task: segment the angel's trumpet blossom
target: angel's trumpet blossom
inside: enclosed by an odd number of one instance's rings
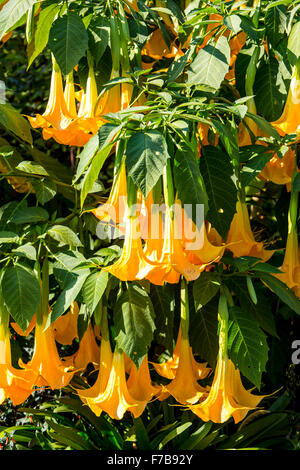
[[[228,335],[228,315],[226,319],[223,311],[221,318],[221,326],[219,336],[219,350],[217,363],[212,384],[208,395],[206,399],[200,403],[190,406],[190,409],[200,418],[204,421],[212,421],[216,423],[224,423],[232,416],[236,424],[240,422],[247,414],[250,410],[255,409],[264,396],[258,396],[254,395],[245,389],[241,380],[240,373],[235,367],[232,362],[228,357],[227,349]]]
[[[0,404],[2,404],[5,400],[9,398],[14,406],[22,403],[29,397],[33,390],[33,385],[34,377],[32,371],[25,371],[21,369],[18,369],[12,366],[11,357],[10,332],[9,329],[9,315],[4,306],[1,298],[0,300],[1,304],[0,321]]]
[[[262,242],[257,242],[254,237],[250,224],[250,220],[246,203],[238,200],[236,206],[236,212],[231,223],[227,238],[228,249],[232,252],[235,257],[246,256],[250,256],[260,258],[265,262],[270,259],[274,252],[274,250],[266,250]]]
[[[120,167],[119,171],[117,171],[114,177],[112,188],[108,199],[105,204],[100,205],[97,209],[92,210],[92,212],[99,220],[104,221],[108,221],[112,220],[114,224],[118,224],[123,222],[125,215],[127,199],[127,190],[126,169],[124,161]]]
[[[297,133],[296,141],[300,140],[299,139],[300,125],[300,63],[299,58],[294,67],[291,79],[290,86],[287,98],[282,114],[276,121],[272,122],[272,124],[281,135]]]
[[[170,45],[170,49],[165,42],[160,29],[159,28],[152,32],[148,40],[141,51],[142,58],[144,56],[150,57],[155,62],[160,60],[164,58],[174,58],[178,51],[178,49],[174,43]],[[153,61],[151,64],[143,62],[143,68],[148,68],[153,66]]]
[[[25,364],[20,360],[20,366],[27,371],[32,371],[35,375],[34,385],[40,387],[49,385],[52,390],[62,388],[67,385],[68,385],[73,376],[73,372],[70,367],[65,365],[59,356],[55,341],[54,331],[52,325],[51,325],[46,328],[48,318],[48,314],[43,313],[42,319],[37,320],[35,331],[35,340],[32,360]]]
[[[288,233],[285,254],[282,266],[281,267],[282,274],[273,274],[295,292],[295,295],[300,298],[300,258],[299,243],[297,231],[298,205],[298,193],[291,192],[290,206],[288,216]]]
[[[180,327],[172,357],[168,360],[164,362],[160,363],[152,363],[157,373],[163,377],[172,380],[175,378],[177,368],[178,368],[180,352],[181,348],[181,327]],[[190,352],[193,370],[196,380],[201,380],[208,376],[212,369],[207,368],[207,363],[200,363],[196,361],[192,352],[192,348],[190,346]]]
[[[165,398],[169,394],[173,396],[179,403],[190,405],[198,402],[206,397],[209,389],[198,384],[199,374],[199,368],[196,373],[195,363],[189,341],[189,317],[188,294],[186,282],[183,279],[181,289],[181,330],[178,365],[176,369],[174,378],[164,389],[159,397],[160,400]],[[211,370],[204,367],[202,373],[202,378],[205,378],[209,374]]]
[[[73,363],[76,370],[85,370],[88,364],[90,363],[97,367],[99,360],[99,347],[96,341],[95,335],[93,327],[91,323],[89,323],[80,341],[78,351],[74,355]]]
[[[128,390],[132,397],[137,400],[145,402],[145,406],[152,398],[154,396],[160,393],[161,389],[160,385],[153,385],[150,374],[149,369],[148,362],[148,358],[146,355],[139,368],[130,360],[130,367],[127,366],[127,370],[129,370],[129,377],[127,383]]]
[[[259,173],[259,177],[263,180],[271,181],[276,184],[285,184],[290,185],[295,166],[295,151],[290,148],[281,159],[277,154],[274,154],[270,161],[266,164],[263,170]]]
[[[74,339],[78,337],[77,325],[79,310],[78,304],[75,300],[71,305],[69,310],[66,314],[62,315],[57,319],[53,323],[53,329],[55,340],[59,343],[65,345],[71,345]]]
[[[129,392],[126,381],[124,352],[116,350],[112,353],[108,334],[107,317],[102,319],[102,337],[100,349],[100,360],[99,373],[96,381],[94,385],[87,389],[77,391],[82,401],[87,404],[94,413],[98,416],[104,411],[113,419],[121,420],[127,410],[132,412],[136,418],[144,411],[145,406],[145,402],[134,399]]]
[[[63,131],[69,126],[73,119],[73,116],[68,111],[64,95],[64,93],[61,72],[58,66],[54,61],[53,65],[49,98],[45,111],[42,115],[38,114],[34,117],[27,116],[30,123],[33,128],[42,128],[47,131],[50,126],[57,131]],[[46,139],[51,137],[52,135],[45,134]]]

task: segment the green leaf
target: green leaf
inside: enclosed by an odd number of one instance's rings
[[[276,295],[296,313],[300,316],[300,301],[295,295],[291,289],[284,283],[275,277],[269,274],[256,272],[255,275],[261,279]]]
[[[255,114],[253,114],[249,112],[248,111],[246,116],[252,119],[258,126],[261,129],[267,134],[272,137],[273,137],[278,140],[280,139],[280,136],[274,127],[262,117]]]
[[[13,253],[20,257],[24,257],[28,259],[36,261],[37,255],[35,247],[29,243],[25,243],[27,244],[22,245],[17,248],[12,250]]]
[[[92,273],[87,277],[83,286],[82,295],[83,293],[83,300],[89,309],[90,313],[94,312],[106,289],[108,281],[108,272],[100,270],[102,271],[97,271]]]
[[[251,146],[242,146],[240,154],[241,160],[243,160],[243,155],[246,156],[246,160],[246,164],[242,166],[240,180],[242,187],[248,186],[251,182],[263,169],[272,157],[273,153],[265,151],[262,145]],[[250,158],[247,158],[249,156],[250,154]]]
[[[18,225],[22,224],[35,223],[48,220],[49,216],[48,212],[44,209],[39,207],[24,207],[22,204],[16,211],[13,215],[11,219],[11,222]]]
[[[99,62],[103,55],[107,46],[108,46],[110,37],[110,28],[108,19],[100,16],[94,16],[89,25],[88,30],[90,34],[89,39],[89,47],[91,51],[96,64]]]
[[[288,47],[288,54],[290,58],[291,64],[291,66],[295,64],[300,55],[300,23],[298,20],[293,26],[290,35],[289,34],[288,44],[287,49]]]
[[[153,306],[155,312],[159,312],[159,315],[156,315],[155,320],[156,327],[154,333],[156,342],[166,348],[166,351],[171,357],[173,352],[173,338],[174,316],[175,301],[174,296],[174,289],[172,285],[166,284],[163,286],[158,286],[151,283],[150,296]]]
[[[49,176],[48,172],[42,166],[35,162],[29,161],[23,160],[25,161],[20,162],[16,167],[17,170],[27,173],[32,174],[44,176]]]
[[[208,220],[225,240],[231,223],[231,222],[236,211],[237,191],[236,187],[232,180],[233,170],[229,157],[217,148],[210,146],[205,146],[200,159],[200,168],[209,199],[209,209],[207,215]]]
[[[117,347],[124,351],[133,362],[139,367],[147,352],[153,338],[153,333],[155,329],[154,317],[155,317],[153,306],[147,292],[135,283],[128,283],[126,291],[121,294],[116,303],[114,311],[114,318],[116,337],[116,341]]]
[[[44,179],[31,181],[31,184],[35,192],[36,197],[39,203],[43,205],[47,203],[49,201],[56,195],[57,191],[57,186],[53,181],[42,178]]]
[[[51,324],[64,313],[70,306],[72,302],[76,300],[76,298],[81,290],[86,279],[89,273],[89,270],[84,270],[79,274],[74,276],[68,281],[66,286],[52,306],[51,309]]]
[[[29,57],[28,64],[28,68],[29,68],[37,56],[43,51],[46,46],[48,42],[49,37],[49,33],[54,20],[61,7],[57,4],[53,3],[42,9],[38,16],[35,33],[33,38],[28,47],[28,53]]]
[[[281,41],[285,34],[286,30],[287,21],[288,17],[286,8],[282,5],[276,5],[267,10],[265,15],[265,19],[266,35],[269,41],[274,48]]]
[[[88,193],[93,191],[93,187],[98,177],[102,167],[105,161],[109,155],[112,148],[114,144],[109,144],[101,149],[95,154],[91,163],[83,178],[81,189],[80,199],[81,203],[81,208],[82,208],[85,200]]]
[[[287,90],[285,82],[282,75],[278,60],[274,57],[268,55],[267,59],[262,59],[257,70],[254,87],[255,101],[257,108],[257,112],[263,116],[268,121],[275,121],[281,114],[284,103],[286,99]]]
[[[33,273],[21,266],[15,264],[15,266],[7,268],[4,273],[2,280],[2,292],[5,304],[9,312],[24,332],[25,331],[38,307],[40,300],[40,285]]]
[[[19,239],[19,236],[13,232],[5,231],[1,231],[0,234],[0,246],[1,244],[10,243],[17,243]]]
[[[69,74],[78,63],[83,56],[84,56],[88,46],[88,35],[82,20],[75,12],[69,12],[61,18],[56,19],[51,28],[49,36],[49,46],[63,74],[65,75]]]
[[[266,336],[260,328],[256,320],[251,316],[238,307],[233,307],[229,308],[230,318],[228,336],[228,350],[230,358],[243,375],[247,378],[260,390],[262,372],[265,371],[266,363],[268,359],[268,347],[266,339]]]
[[[209,365],[214,368],[216,364],[218,349],[218,337],[217,333],[218,329],[218,316],[217,311],[218,309],[216,299],[215,297],[211,301],[197,311],[195,313],[191,318],[190,335],[191,344],[194,354],[198,354],[201,358],[201,360],[208,361]]]
[[[297,174],[294,178],[292,184],[292,191],[295,192],[299,192],[300,190],[300,175],[298,172]]]
[[[164,136],[158,130],[149,130],[151,131],[138,132],[131,136],[128,141],[126,151],[126,165],[128,169],[128,173],[132,178],[135,183],[141,190],[145,198],[146,198],[157,182],[163,172],[169,157],[167,146]]]
[[[59,242],[60,246],[67,245],[71,248],[72,247],[78,247],[83,246],[80,240],[73,230],[66,226],[60,225],[55,225],[48,229],[47,233],[50,237]]]
[[[0,14],[0,41],[4,34],[20,20],[35,3],[39,3],[40,0],[9,0],[3,7]]]
[[[87,143],[83,148],[83,149],[77,157],[78,163],[76,173],[73,180],[74,183],[78,180],[85,170],[94,156],[99,146],[99,141],[98,134],[95,134],[95,135],[91,137]]]
[[[218,90],[225,76],[229,69],[230,57],[230,48],[227,39],[222,35],[214,44],[213,40],[197,53],[196,57],[193,62],[192,62],[188,71],[188,76],[187,81],[188,85],[195,85],[198,87],[203,87],[213,91]]]
[[[0,124],[9,131],[11,132],[21,139],[30,144],[32,144],[32,137],[29,123],[24,117],[9,104],[0,104]]]
[[[193,293],[195,308],[196,311],[201,308],[209,302],[218,292],[221,284],[217,273],[203,272],[199,278],[193,283]]]
[[[206,215],[208,208],[208,199],[203,179],[195,155],[186,147],[182,150],[180,149],[176,152],[174,162],[174,181],[178,196],[183,206],[186,204],[191,204],[193,209],[197,207],[198,204],[202,204],[204,207],[203,215]],[[192,213],[194,222],[197,223],[196,211],[193,210]],[[203,220],[200,221],[202,226]]]

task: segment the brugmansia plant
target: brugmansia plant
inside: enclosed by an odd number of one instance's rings
[[[300,259],[298,231],[300,108],[300,10],[298,1],[232,0],[93,0],[0,0],[1,79],[0,100],[0,441],[2,448],[60,450],[200,449],[261,448],[299,449],[299,380],[296,367],[300,360]]]

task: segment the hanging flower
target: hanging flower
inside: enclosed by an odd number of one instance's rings
[[[257,242],[254,237],[250,224],[250,220],[246,203],[242,202],[239,199],[236,205],[236,212],[231,223],[227,238],[228,249],[233,253],[235,257],[246,256],[250,256],[260,258],[265,262],[274,254],[274,250],[266,250],[264,247],[262,242]]]
[[[263,180],[271,181],[276,184],[285,184],[290,185],[293,173],[295,166],[295,151],[290,148],[289,149],[282,158],[279,158],[277,154],[274,154],[270,161],[266,164],[263,170],[259,173],[259,177]]]
[[[30,371],[26,371],[12,367],[11,356],[10,334],[9,327],[9,315],[2,302],[0,316],[0,404],[2,404],[5,400],[9,398],[14,406],[21,404],[29,397],[33,390],[33,373]]]
[[[175,378],[177,368],[178,368],[180,352],[181,348],[181,327],[180,327],[172,357],[168,360],[164,362],[160,363],[152,363],[157,373],[163,377],[171,380]],[[209,375],[212,369],[207,368],[207,362],[203,363],[200,363],[196,361],[192,352],[192,348],[190,346],[190,353],[193,371],[196,380],[200,380],[203,379]]]
[[[146,354],[138,370],[134,362],[129,359],[130,363],[130,368],[128,363],[127,366],[127,371],[129,368],[129,377],[127,381],[128,390],[131,396],[136,400],[144,402],[145,406],[152,398],[154,396],[159,394],[161,390],[161,386],[152,384],[151,378],[148,365],[148,358]]]
[[[59,343],[65,345],[71,345],[74,339],[78,337],[77,325],[79,310],[78,304],[75,300],[71,305],[69,311],[65,314],[61,315],[59,318],[54,321],[52,325],[55,339]]]
[[[299,244],[297,230],[295,225],[290,227],[287,239],[285,254],[282,266],[281,267],[282,274],[274,274],[277,278],[283,282],[290,288],[294,291],[295,295],[300,298],[300,261]]]
[[[76,371],[80,370],[84,371],[90,362],[92,364],[96,367],[98,366],[99,356],[99,347],[96,341],[95,335],[93,327],[91,323],[89,323],[79,343],[79,348],[77,352],[72,356],[72,363]],[[67,358],[68,362],[70,362],[70,358]]]
[[[41,128],[46,129],[50,127],[54,128],[56,131],[60,130],[64,130],[69,126],[73,119],[73,116],[68,111],[64,95],[61,71],[53,58],[53,63],[52,74],[49,97],[45,112],[42,115],[38,114],[35,117],[27,116],[30,123],[33,128]],[[46,138],[50,138],[47,133]]]
[[[247,414],[250,410],[255,409],[264,396],[258,396],[254,395],[245,389],[241,380],[240,373],[234,366],[232,362],[228,357],[227,347],[228,341],[228,314],[219,313],[219,317],[221,324],[219,335],[219,350],[216,367],[212,384],[208,396],[200,403],[190,406],[190,408],[198,417],[204,421],[212,421],[216,423],[224,423],[232,416],[236,424],[240,422]]]
[[[20,360],[19,362],[21,367],[27,371],[31,371],[34,375],[34,385],[39,387],[44,386],[50,386],[51,389],[59,389],[67,385],[73,377],[73,372],[70,367],[65,365],[60,358],[57,350],[53,328],[51,325],[46,328],[48,318],[48,314],[43,313],[42,318],[37,321],[35,328],[35,339],[33,357],[26,365]]]
[[[291,79],[290,86],[286,102],[281,117],[275,121],[271,123],[276,129],[280,135],[291,134],[295,134],[293,133],[299,134],[300,130],[300,65],[299,60],[294,67]],[[299,138],[298,135],[296,139],[298,142]]]

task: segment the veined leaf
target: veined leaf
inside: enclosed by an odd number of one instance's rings
[[[126,154],[126,164],[128,169],[128,173],[132,178],[135,183],[141,190],[145,198],[146,198],[151,190],[155,185],[163,172],[169,157],[167,146],[165,139],[162,133],[156,130],[150,130],[152,131],[138,132],[131,136],[127,143]]]
[[[62,225],[55,225],[48,229],[47,234],[52,238],[60,243],[60,245],[69,245],[69,247],[78,247],[82,246],[82,244],[78,237],[69,227]]]
[[[201,308],[205,305],[216,295],[220,288],[220,281],[217,273],[203,272],[199,278],[193,283],[193,294],[195,306],[196,311]]]
[[[178,196],[183,206],[186,204],[192,205],[192,208],[196,208],[198,204],[202,204],[204,207],[203,215],[206,215],[208,208],[208,199],[203,179],[195,155],[187,148],[180,150],[179,148],[175,155],[174,164],[174,181]],[[197,222],[196,212],[193,209],[193,218],[194,222]],[[201,226],[203,222],[201,219]]]
[[[275,277],[267,273],[263,273],[255,272],[255,276],[259,277],[276,295],[296,313],[300,316],[300,301],[295,295],[293,291],[284,283]]]
[[[57,19],[52,25],[49,36],[49,46],[63,74],[66,75],[70,73],[84,55],[88,46],[88,35],[82,20],[75,12],[69,12],[65,15]]]
[[[147,352],[153,338],[153,333],[155,329],[154,316],[155,316],[152,303],[146,291],[136,284],[129,283],[126,291],[121,294],[117,301],[114,312],[114,317],[116,337],[116,343],[119,348],[124,351],[133,362],[139,367]]]
[[[225,76],[229,69],[230,55],[230,48],[227,39],[222,35],[215,43],[211,41],[202,49],[197,54],[189,69],[187,81],[188,85],[196,85],[197,87],[201,86],[213,91],[218,90]]]
[[[93,313],[102,297],[104,293],[107,286],[108,280],[108,272],[100,270],[102,271],[97,271],[92,273],[87,277],[83,286],[83,292],[82,290],[84,304],[86,304],[90,312]]]
[[[28,46],[28,68],[29,68],[37,56],[43,51],[46,46],[48,42],[49,37],[49,33],[52,26],[54,20],[61,7],[62,6],[55,3],[49,5],[41,10],[38,16],[35,33],[33,38]]]
[[[6,307],[11,315],[21,328],[25,331],[38,307],[40,300],[40,285],[33,273],[19,265],[15,265],[15,266],[7,268],[4,273],[2,280],[2,293]]]
[[[210,146],[206,146],[200,159],[200,167],[203,178],[205,182],[206,189],[209,199],[209,209],[207,214],[207,218],[214,228],[219,232],[223,239],[226,239],[227,234],[236,209],[237,191],[236,187],[232,180],[233,172],[233,168],[227,155],[217,148]]]
[[[230,310],[230,320],[228,336],[228,346],[229,356],[235,365],[241,372],[246,377],[260,390],[262,372],[265,371],[266,363],[268,359],[268,347],[265,334],[260,328],[256,320],[246,312],[244,312],[240,307],[232,307]]]
[[[28,143],[32,145],[32,137],[29,123],[22,115],[9,104],[0,104],[0,124],[5,128],[10,131],[23,140]]]
[[[9,0],[3,7],[1,11],[0,18],[0,40],[2,39],[3,35],[21,19],[33,5],[40,2],[40,0]]]

